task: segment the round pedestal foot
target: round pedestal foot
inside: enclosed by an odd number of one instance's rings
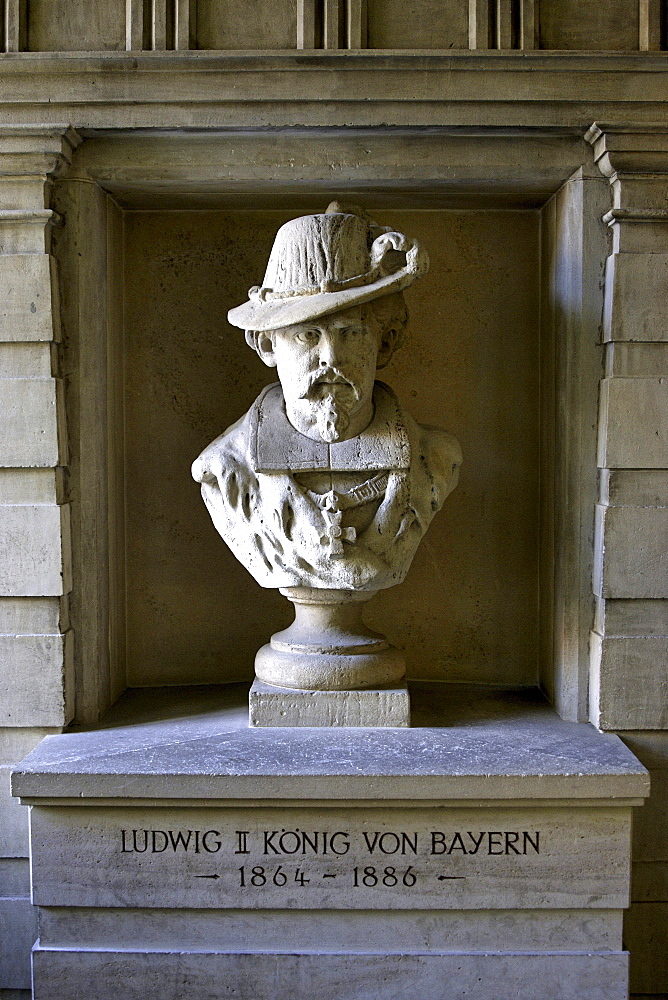
[[[256,655],[255,666],[257,678],[265,683],[279,687],[315,690],[347,690],[386,686],[402,679],[405,673],[405,661],[401,652],[387,642],[385,637],[367,628],[362,621],[362,606],[375,594],[371,592],[332,591],[309,588],[287,588],[281,591],[295,606],[295,620],[289,628],[272,636],[270,643],[262,647]]]

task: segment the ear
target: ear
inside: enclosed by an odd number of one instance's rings
[[[245,338],[248,345],[253,348],[264,363],[269,367],[276,367],[277,363],[274,355],[273,342],[271,331],[261,332],[249,330],[245,332]]]
[[[384,331],[380,339],[376,365],[377,369],[385,367],[390,361],[396,348],[397,331],[391,327],[389,330]]]

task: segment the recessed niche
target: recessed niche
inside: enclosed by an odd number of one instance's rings
[[[411,317],[407,343],[380,374],[418,421],[444,426],[460,439],[465,457],[460,483],[430,527],[404,584],[380,593],[368,608],[367,621],[406,651],[409,678],[497,685],[540,685],[566,718],[586,718],[589,633],[593,622],[592,538],[596,491],[596,406],[601,367],[599,324],[608,232],[601,219],[610,199],[606,181],[587,174],[589,149],[570,137],[431,133],[286,131],[275,133],[86,139],[74,159],[84,181],[67,177],[56,184],[54,206],[66,223],[52,233],[59,270],[70,455],[69,477],[75,581],[69,607],[76,640],[78,716],[92,721],[128,686],[193,685],[252,679],[255,651],[292,618],[291,606],[276,591],[259,588],[217,535],[189,471],[203,447],[243,414],[276,372],[265,367],[225,316],[262,277],[277,228],[289,218],[323,210],[333,196],[360,203],[377,219],[421,240],[431,256],[431,271],[405,292]]]
[[[536,684],[538,674],[539,384],[538,286],[539,218],[535,211],[382,211],[373,213],[382,224],[394,224],[429,248],[431,272],[405,293],[411,316],[408,341],[381,374],[418,421],[444,426],[460,439],[465,457],[460,483],[430,527],[404,584],[378,594],[366,617],[406,651],[410,677],[503,684]],[[226,310],[244,300],[250,284],[260,283],[276,229],[294,213],[265,211],[129,212],[125,215],[124,272],[125,304],[124,413],[127,645],[127,674],[129,686],[218,682],[252,678],[254,651],[292,617],[289,605],[277,592],[261,589],[235,559],[214,530],[188,467],[205,445],[245,412],[261,388],[276,377],[245,344],[243,334],[226,323]]]

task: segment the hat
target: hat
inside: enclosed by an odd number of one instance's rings
[[[249,301],[228,311],[228,322],[242,329],[261,332],[305,322],[404,289],[429,270],[428,254],[417,242],[390,228],[378,226],[359,208],[332,202],[324,214],[302,216],[283,225],[277,232],[266,270],[263,286],[249,288]]]

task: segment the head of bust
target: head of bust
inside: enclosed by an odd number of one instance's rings
[[[283,392],[288,420],[299,432],[317,440],[333,442],[355,437],[367,427],[373,417],[372,396],[377,369],[384,367],[403,341],[408,317],[403,295],[399,292],[299,323],[263,332],[247,330],[246,339],[266,365],[276,368]]]
[[[387,364],[402,339],[408,317],[402,291],[428,270],[428,256],[418,242],[389,227],[377,225],[360,207],[333,202],[323,214],[296,217],[283,225],[276,234],[262,286],[252,286],[247,302],[227,312],[229,322],[245,331],[246,339],[268,366],[276,367],[284,395],[288,419],[298,431],[313,439],[334,442],[358,436],[373,419],[373,392],[376,369]]]

